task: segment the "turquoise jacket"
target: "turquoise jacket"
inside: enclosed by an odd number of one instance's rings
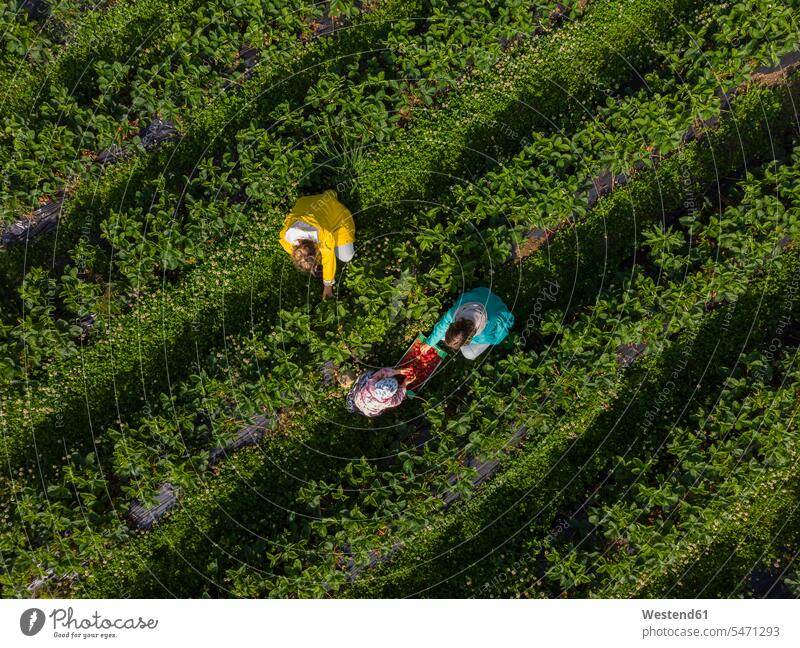
[[[479,287],[462,294],[455,303],[443,316],[435,326],[426,341],[429,345],[433,346],[443,339],[447,329],[454,320],[455,313],[462,304],[470,302],[477,302],[483,304],[487,311],[487,324],[481,333],[476,335],[470,340],[470,344],[497,344],[506,338],[514,323],[514,316],[500,298],[485,287]]]

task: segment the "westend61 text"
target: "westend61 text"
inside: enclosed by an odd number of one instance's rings
[[[701,619],[708,620],[708,609],[693,609],[686,611],[669,611],[646,610],[642,609],[643,619],[669,620],[672,619]]]

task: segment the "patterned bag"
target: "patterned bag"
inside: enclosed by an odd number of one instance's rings
[[[359,411],[355,404],[354,399],[358,391],[363,388],[363,387],[369,379],[374,373],[374,370],[368,370],[359,376],[350,390],[346,398],[346,408],[348,412],[355,413]]]

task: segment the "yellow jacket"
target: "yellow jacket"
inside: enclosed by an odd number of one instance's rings
[[[291,255],[294,246],[285,239],[286,231],[298,220],[317,228],[324,281],[332,281],[335,276],[336,266],[335,247],[355,242],[355,225],[350,211],[338,201],[336,191],[328,190],[323,193],[299,198],[285,219],[280,235],[280,244]]]

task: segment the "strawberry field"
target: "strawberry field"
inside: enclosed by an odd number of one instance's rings
[[[7,1],[0,12],[0,168],[0,592],[4,598],[297,597],[591,598],[798,597],[800,593],[800,369],[796,364],[800,332],[800,1],[592,0],[485,2],[481,0],[209,0]],[[298,271],[278,241],[281,225],[297,199],[331,189],[352,213],[356,231],[354,259],[338,263],[333,299],[320,299],[321,280]],[[474,360],[418,346],[461,292],[489,286],[515,316],[510,335]],[[345,397],[362,371],[398,366],[411,347],[413,396],[374,419],[347,410]]]

